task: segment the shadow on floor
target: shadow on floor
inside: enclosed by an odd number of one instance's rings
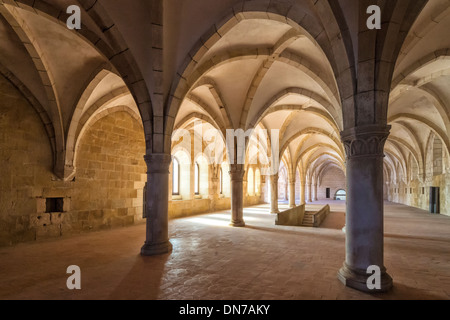
[[[310,235],[315,238],[319,237],[323,239],[326,239],[340,242],[344,241],[343,236],[340,238],[340,234],[332,233],[326,234],[322,234],[318,235],[314,233],[314,229],[318,229],[320,228],[300,227],[287,227],[290,228],[296,228],[294,229],[281,229],[274,227],[273,228],[269,227],[265,227],[247,224],[245,228],[253,230],[266,232],[271,233],[276,233],[286,235]]]
[[[116,287],[108,298],[108,300],[154,300],[158,299],[161,284],[165,271],[166,264],[171,254],[166,255],[151,257],[144,257],[140,255],[136,256],[134,264],[130,271],[123,278],[119,285]],[[132,282],[133,286],[129,286]]]
[[[450,240],[449,238],[437,237],[432,237],[414,236],[410,235],[392,234],[388,234],[386,233],[384,234],[385,238],[390,238],[404,240],[415,240],[430,241],[449,242]]]
[[[389,293],[383,294],[376,294],[372,295],[372,296],[382,300],[404,300],[402,301],[412,300],[416,301],[423,300],[427,301],[434,300],[446,300],[445,296],[439,296],[436,294],[423,290],[412,287],[407,286],[403,284],[398,283],[394,283],[393,289]]]
[[[323,222],[319,228],[322,229],[342,230],[344,228],[345,224],[345,213],[343,212],[331,212],[328,216]]]

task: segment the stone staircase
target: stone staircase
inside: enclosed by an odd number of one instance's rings
[[[276,225],[291,226],[314,227],[319,227],[326,218],[330,213],[330,208],[328,204],[320,210],[316,212],[312,211],[305,211],[305,204],[288,210],[278,214],[276,221]]]
[[[305,212],[305,215],[303,219],[302,226],[307,227],[314,227],[314,217],[315,213],[313,212]]]
[[[330,213],[330,209],[329,205],[324,206],[321,210],[317,212],[305,211],[302,226],[307,227],[320,227],[320,226]]]

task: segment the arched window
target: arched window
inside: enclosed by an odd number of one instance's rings
[[[222,173],[222,193],[223,197],[228,198],[231,196],[230,180],[230,176],[229,174],[230,168],[229,164],[225,162],[221,165]]]
[[[278,186],[278,199],[288,200],[288,194],[287,190],[288,186],[288,176],[286,168],[283,162],[280,167],[279,173]]]
[[[252,168],[250,168],[248,172],[247,181],[247,191],[250,196],[253,196],[254,194],[254,172]]]
[[[195,191],[195,195],[199,195],[200,193],[200,168],[198,163],[196,161],[195,166],[195,171],[194,175],[195,185],[194,189]]]
[[[224,192],[223,185],[223,170],[224,169],[220,168],[219,179],[219,183],[220,195],[223,195],[223,190]]]
[[[344,190],[340,190],[336,192],[335,200],[342,201],[346,201],[346,191]]]
[[[261,191],[260,189],[261,185],[261,174],[259,169],[256,169],[255,174],[255,193],[256,195],[260,195]]]
[[[180,193],[180,187],[179,189],[180,183],[180,167],[179,162],[174,156],[172,166],[172,194],[175,195],[179,195]]]

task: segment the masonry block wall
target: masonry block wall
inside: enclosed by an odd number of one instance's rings
[[[97,121],[82,138],[77,157],[77,171],[76,180],[72,184],[72,206],[71,211],[74,219],[68,228],[87,230],[92,229],[101,229],[131,225],[142,220],[143,189],[146,181],[146,165],[142,155],[145,149],[145,141],[142,127],[138,121],[125,112],[115,112]]]
[[[429,212],[430,206],[430,187],[436,187],[440,189],[440,214],[450,216],[450,174],[447,173],[432,177],[432,182],[423,183],[416,179],[407,183],[402,181],[397,184],[390,187],[388,199],[393,202],[407,205],[422,209]]]
[[[86,232],[127,226],[142,222],[143,189],[147,178],[146,173],[147,169],[143,156],[145,152],[145,142],[142,124],[129,113],[124,111],[109,113],[92,123],[86,129],[76,150],[76,175],[72,181],[57,181],[52,172],[53,163],[51,146],[41,120],[21,94],[10,82],[0,76],[0,169],[0,246],[13,245],[17,243],[58,237]],[[209,212],[212,206],[212,200],[205,196],[203,198],[169,202],[169,217],[174,218]],[[214,210],[227,210],[231,208],[231,201],[229,196],[219,196],[214,202]],[[254,205],[263,202],[260,196],[246,196],[245,205]]]
[[[139,122],[126,112],[117,112],[110,114],[94,123],[86,131],[80,142],[77,153],[77,172],[74,181],[57,181],[52,173],[53,162],[51,148],[42,122],[28,103],[10,83],[0,77],[0,156],[0,245],[11,245],[19,242],[39,240],[90,231],[131,225],[142,220],[142,192],[146,177],[146,166],[142,156],[146,150],[142,127]]]
[[[279,201],[287,201],[289,198],[289,189],[288,191],[289,184],[287,180],[288,179],[283,176],[279,178],[278,185],[278,197]]]
[[[322,180],[318,188],[318,200],[326,200],[326,189],[330,187],[330,194],[331,200],[334,200],[337,191],[342,190],[346,190],[346,178],[343,171],[337,168],[331,168],[323,175]]]
[[[450,160],[443,146],[442,141],[438,139],[433,140],[432,148],[428,148],[427,156],[425,160],[426,163],[424,167],[425,173],[425,181],[417,179],[418,170],[413,170],[408,180],[400,176],[396,177],[396,182],[390,182],[387,199],[390,201],[422,209],[426,211],[430,211],[430,188],[439,188],[440,208],[440,214],[450,216]]]
[[[8,245],[14,243],[36,239],[36,221],[32,219],[31,215],[37,213],[37,205],[36,196],[42,192],[42,181],[51,181],[52,151],[45,131],[37,114],[33,111],[28,103],[15,88],[4,78],[0,76],[0,190],[0,245]]]

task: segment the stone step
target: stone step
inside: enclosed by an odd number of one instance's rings
[[[313,227],[314,225],[314,216],[312,214],[308,214],[306,213],[303,220],[302,225],[302,226],[307,227]]]

